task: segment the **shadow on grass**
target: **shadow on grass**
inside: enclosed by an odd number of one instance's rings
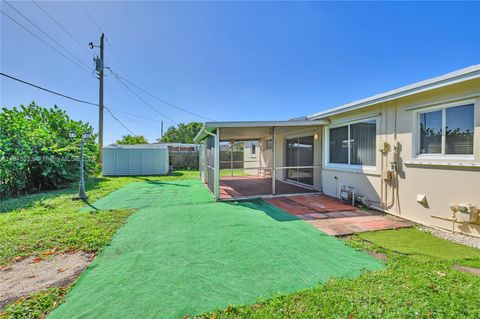
[[[165,185],[165,184],[169,185],[173,185],[181,187],[189,187],[189,185],[178,184],[173,182],[174,181],[162,181],[153,179],[146,177],[139,176],[135,176],[132,178],[138,179],[142,181],[146,182],[150,184],[161,185]],[[179,176],[183,176],[182,172],[181,175]]]
[[[45,191],[37,193],[21,195],[0,200],[0,213],[7,213],[13,210],[30,208],[35,205],[39,202],[61,196],[68,196],[75,197],[78,192],[78,182],[73,182],[70,184],[66,185],[62,188],[58,189]],[[101,182],[101,178],[90,178],[86,180],[85,185],[87,191],[93,190],[99,188],[98,184]]]
[[[86,206],[90,207],[93,211],[89,211],[92,212],[97,212],[101,210],[99,209],[91,203],[86,200],[84,202]]]
[[[300,220],[295,216],[285,212],[278,208],[274,207],[261,199],[255,199],[253,200],[249,200],[233,202],[225,202],[231,205],[236,205],[245,207],[256,210],[261,211],[273,219],[280,222],[286,222]]]

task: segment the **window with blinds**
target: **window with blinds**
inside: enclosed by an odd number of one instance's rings
[[[376,120],[367,120],[329,129],[328,154],[329,164],[339,164],[359,166],[376,166]]]

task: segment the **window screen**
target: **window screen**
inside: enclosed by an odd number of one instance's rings
[[[430,112],[420,114],[420,154],[440,154],[442,151],[442,110],[438,111]]]

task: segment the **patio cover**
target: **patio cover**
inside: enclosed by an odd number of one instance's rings
[[[288,120],[286,121],[244,121],[222,122],[205,122],[203,126],[194,139],[194,143],[199,143],[203,140],[208,136],[213,134],[218,129],[222,128],[226,129],[227,128],[231,129],[240,128],[249,128],[249,130],[244,133],[249,132],[248,136],[241,137],[245,139],[251,138],[255,138],[262,135],[257,135],[260,131],[274,127],[294,127],[322,125],[329,124],[329,121],[325,120]]]

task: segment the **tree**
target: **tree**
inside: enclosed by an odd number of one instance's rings
[[[92,132],[92,137],[85,144],[85,164],[86,172],[91,174],[98,171],[98,146],[94,141],[96,137],[90,124],[73,120],[62,110],[56,106],[50,109],[40,107],[33,102],[28,106],[13,107],[12,109],[2,108],[0,115],[0,195],[5,196],[57,188],[79,179],[79,146],[80,139],[84,132],[88,131]],[[69,137],[69,132],[72,128],[76,133],[77,137],[73,142]]]
[[[124,135],[121,140],[117,140],[116,143],[119,144],[148,144],[148,142],[146,138],[143,135],[135,136],[128,134],[129,135]]]
[[[176,127],[169,127],[164,135],[162,139],[157,139],[158,142],[167,143],[193,143],[193,139],[200,130],[202,126],[202,124],[198,122],[191,122],[187,124],[181,123]]]

